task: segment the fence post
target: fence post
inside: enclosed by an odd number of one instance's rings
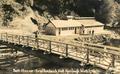
[[[68,57],[68,44],[66,44],[66,57]]]
[[[90,52],[88,48],[87,50],[87,63],[89,63],[89,56]]]
[[[51,41],[49,41],[49,50],[50,54],[52,49],[51,48]]]
[[[115,65],[115,55],[112,55],[112,66],[114,69]]]

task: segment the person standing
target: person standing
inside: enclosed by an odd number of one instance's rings
[[[92,30],[92,37],[94,34],[94,30]]]

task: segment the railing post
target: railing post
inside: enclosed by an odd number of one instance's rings
[[[22,36],[17,37],[19,38],[19,45],[21,43],[20,38]]]
[[[35,38],[35,41],[37,49],[39,49],[39,43],[38,40],[39,42],[38,38]]]
[[[29,36],[27,36],[27,46],[29,46]]]
[[[13,36],[12,34],[12,43],[14,43]]]
[[[8,41],[8,34],[6,32],[6,41]]]
[[[66,44],[66,57],[68,57],[68,44]]]
[[[51,48],[51,41],[49,41],[49,50],[50,54],[52,49]]]
[[[1,41],[3,39],[2,36],[2,32],[1,35]]]
[[[105,51],[107,49],[105,45],[104,48]]]
[[[89,57],[90,53],[89,49],[87,49],[87,63],[89,63]]]
[[[112,55],[112,64],[111,62],[113,69],[115,66],[115,55]]]

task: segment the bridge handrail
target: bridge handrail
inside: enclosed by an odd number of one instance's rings
[[[79,52],[84,51],[82,52],[85,52],[87,58],[85,58],[88,62],[89,60],[89,56],[93,56],[94,55],[99,56],[98,53],[99,55],[100,53],[100,57],[98,58],[103,57],[101,56],[106,56],[106,54],[108,58],[110,54],[110,58],[111,57],[110,59],[112,58],[112,60],[111,60],[108,61],[112,61],[112,66],[114,66],[115,58],[116,57],[120,57],[120,52],[119,48],[109,46],[94,44],[80,42],[81,45],[76,44],[74,43],[75,44],[69,43],[67,43],[56,41],[45,39],[32,37],[30,36],[17,35],[4,33],[2,34],[1,35],[1,39],[3,34],[5,39],[1,40],[4,41],[5,41],[9,42],[9,40],[8,36],[11,35],[13,39],[13,37],[14,36],[18,36],[16,37],[18,38],[14,37],[15,38],[17,39],[14,39],[16,41],[11,43],[20,44],[21,43],[26,46],[26,45],[29,46],[29,41],[31,41],[32,42],[33,40],[33,45],[30,47],[34,47],[35,44],[35,46],[40,44],[37,44],[41,41],[40,40],[44,42],[45,41],[48,46],[49,44],[49,47],[42,47],[49,50],[50,49],[51,51],[51,48],[52,42],[56,44],[57,43],[58,43],[60,47],[61,44],[63,44],[62,48],[63,46],[65,50],[62,51],[64,52],[62,52],[65,56],[71,55],[76,57],[76,56],[70,53],[68,52],[69,50],[73,52],[73,49],[72,51],[73,47],[75,51],[75,48],[77,51],[76,47],[80,49],[81,49],[81,50],[81,51],[79,49]],[[20,41],[24,38],[26,39],[22,41],[22,42]],[[60,53],[61,53],[61,52],[58,51],[60,50],[55,50]],[[92,55],[91,54],[93,53],[96,53]],[[82,49],[80,48],[83,48],[83,51]],[[77,57],[81,57],[79,56],[77,56]],[[76,50],[75,53],[77,52]],[[35,48],[37,48],[36,46]],[[55,51],[54,49],[53,51]],[[97,51],[97,55],[96,54]],[[72,47],[72,50],[71,48]],[[91,52],[92,50],[92,53]],[[105,52],[105,55],[104,54]]]
[[[84,42],[78,42],[83,45],[80,46],[78,45],[74,43],[75,44],[71,43],[66,43],[58,41],[48,40],[50,39],[37,38],[39,40],[49,41],[61,44],[63,44],[67,45],[65,44],[70,45],[82,48],[87,48],[92,50],[93,48],[93,50],[107,53],[114,54],[113,52],[119,53],[120,52],[120,48],[110,46],[102,45],[95,44],[91,43],[93,44]],[[1,36],[3,34],[7,35],[5,34],[15,36],[25,37],[28,37],[33,39],[37,39],[35,37],[27,36],[19,35],[9,34],[5,33],[1,33]],[[104,49],[105,50],[100,50],[100,49]],[[118,53],[118,55],[119,55],[119,54]]]

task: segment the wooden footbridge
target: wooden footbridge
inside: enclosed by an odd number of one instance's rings
[[[96,44],[82,43],[78,43],[80,44],[76,43],[76,44],[59,42],[50,40],[36,38],[28,36],[16,35],[4,33],[2,34],[1,35],[0,40],[2,43],[7,42],[7,44],[12,43],[15,45],[19,45],[35,48],[38,50],[42,50],[47,52],[59,55],[67,58],[68,57],[72,59],[77,60],[82,62],[87,63],[98,66],[99,67],[107,70],[111,69],[113,70],[120,71],[120,48],[113,47],[101,45]]]

